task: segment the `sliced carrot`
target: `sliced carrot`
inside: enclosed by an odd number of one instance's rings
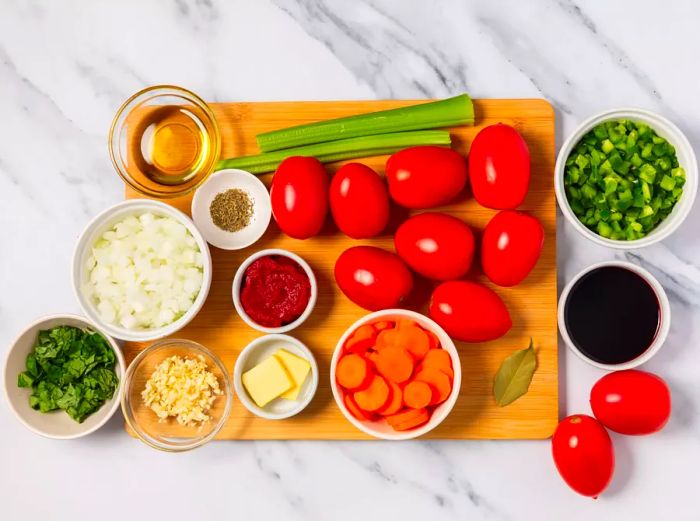
[[[396,322],[396,328],[399,329],[403,329],[409,327],[417,327],[417,323],[414,321],[410,319],[401,319]]]
[[[386,380],[391,389],[391,394],[390,398],[387,402],[382,408],[377,411],[378,414],[385,416],[394,414],[398,412],[403,406],[403,392],[400,386],[390,380]]]
[[[450,378],[454,378],[454,372],[452,368],[451,356],[445,349],[432,349],[427,353],[422,362],[421,368],[432,368],[437,369],[447,374]]]
[[[370,362],[371,362],[372,366],[376,368],[376,360],[378,356],[378,352],[373,350],[369,350],[364,354],[364,358]]]
[[[376,369],[377,360],[378,356],[378,352],[377,351],[369,350],[364,356],[364,358],[370,362],[372,366],[372,367]]]
[[[429,384],[419,380],[415,380],[408,383],[403,390],[403,399],[406,406],[411,408],[418,409],[423,408],[429,405],[433,398],[433,391],[429,385]]]
[[[414,362],[412,357],[403,347],[391,346],[378,351],[377,355],[374,359],[377,371],[387,379],[396,383],[401,383],[405,382],[410,378],[414,368]]]
[[[387,423],[393,427],[400,424],[410,421],[415,418],[421,416],[421,414],[427,412],[425,409],[404,409],[398,413],[386,417]]]
[[[388,347],[396,345],[396,339],[399,334],[398,329],[394,328],[390,328],[381,331],[377,337],[375,346],[377,350],[381,350],[386,347]]]
[[[399,431],[404,431],[416,428],[428,422],[430,418],[430,414],[424,409],[419,409],[420,412],[410,419],[404,422],[399,423],[392,425],[392,429]]]
[[[426,331],[421,328],[412,320],[404,319],[397,321],[395,329],[385,329],[380,332],[376,340],[376,349],[380,351],[386,347],[399,346],[405,348],[417,360],[421,360],[431,347],[431,340]]]
[[[440,370],[433,368],[424,368],[414,376],[414,380],[427,383],[434,390],[433,398],[430,403],[430,405],[436,405],[446,400],[449,396],[452,390],[452,384],[449,376]]]
[[[370,415],[359,408],[351,394],[345,394],[344,399],[344,403],[346,407],[352,416],[361,421],[367,421],[371,419]]]
[[[363,354],[375,345],[378,332],[372,324],[366,324],[359,327],[346,341],[344,346],[347,351],[358,354]]]
[[[399,345],[409,351],[412,356],[417,360],[421,360],[426,355],[430,348],[429,338],[428,337],[424,330],[414,325],[409,326],[403,326],[398,329],[398,334],[395,340],[396,345]]]
[[[432,332],[428,330],[424,329],[424,331],[428,337],[429,341],[430,349],[438,349],[441,347],[440,342],[437,336]]]
[[[382,408],[388,401],[390,397],[390,387],[381,375],[374,375],[367,388],[354,393],[353,397],[359,408],[366,412],[374,412]]]
[[[338,384],[348,390],[354,391],[365,387],[370,383],[373,373],[369,364],[363,357],[357,354],[349,354],[342,357],[338,362],[336,369],[336,380]]]
[[[392,329],[395,327],[395,323],[391,321],[378,321],[373,324],[377,331],[381,331],[387,329]]]

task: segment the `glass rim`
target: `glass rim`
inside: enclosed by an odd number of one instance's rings
[[[123,165],[119,149],[117,133],[121,131],[125,119],[135,106],[143,100],[153,99],[165,95],[175,95],[191,102],[205,113],[206,118],[213,128],[213,139],[214,157],[218,158],[221,148],[221,133],[215,116],[209,105],[202,98],[192,91],[175,85],[162,84],[147,87],[135,93],[122,103],[112,120],[108,135],[108,149],[112,165],[124,183],[142,195],[162,199],[174,198],[188,195],[201,186],[214,170],[217,161],[213,161],[211,167],[199,181],[185,189],[172,191],[160,191],[148,188],[134,180]]]

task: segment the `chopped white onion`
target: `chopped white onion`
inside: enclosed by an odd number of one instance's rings
[[[191,307],[201,288],[203,280],[203,266],[202,255],[194,238],[186,227],[175,219],[150,213],[127,217],[102,234],[93,246],[91,254],[86,261],[87,276],[82,288],[85,296],[93,302],[100,316],[105,322],[119,325],[127,329],[150,329],[162,327],[177,320]]]

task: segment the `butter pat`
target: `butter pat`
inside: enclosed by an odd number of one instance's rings
[[[265,360],[242,375],[242,382],[246,390],[258,407],[263,407],[273,400],[294,387],[294,382],[285,368],[277,357],[273,355]]]
[[[302,387],[311,368],[310,363],[305,359],[291,353],[285,349],[281,349],[273,355],[279,360],[287,370],[293,382],[293,386],[281,395],[282,398],[290,400],[297,400]]]

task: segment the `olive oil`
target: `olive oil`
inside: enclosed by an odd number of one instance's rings
[[[154,182],[162,185],[175,186],[190,182],[200,175],[207,175],[203,173],[216,158],[211,157],[215,152],[211,142],[210,134],[205,124],[192,107],[172,105],[151,108],[145,113],[136,128],[132,140],[132,158],[140,173]]]
[[[214,112],[207,103],[191,91],[173,85],[158,85],[140,90],[124,102],[117,112],[110,127],[108,144],[111,159],[116,171],[126,184],[128,189],[144,196],[160,199],[183,197],[195,191],[214,170],[221,150],[221,136]]]

